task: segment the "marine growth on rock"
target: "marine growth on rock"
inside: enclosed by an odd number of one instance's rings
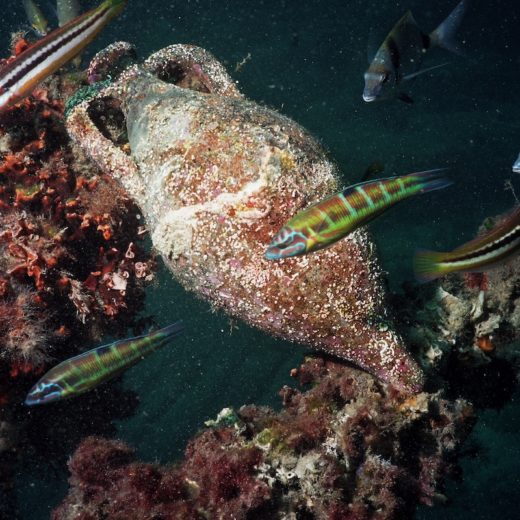
[[[154,245],[176,278],[186,287],[225,311],[276,336],[306,344],[352,362],[402,390],[417,391],[422,385],[422,372],[409,355],[399,335],[393,329],[386,307],[384,286],[373,241],[363,228],[331,247],[307,256],[269,263],[263,253],[275,233],[298,210],[338,190],[339,173],[316,140],[306,130],[288,118],[244,98],[222,66],[206,51],[194,46],[172,45],[150,56],[142,66],[133,66],[122,72],[114,84],[72,110],[66,124],[73,141],[124,187],[143,212]],[[105,78],[107,56],[119,57],[123,45],[116,45],[94,60],[90,73]]]
[[[375,378],[358,370],[318,358],[308,360],[292,374],[311,389],[302,391],[287,387],[281,390],[285,409],[277,413],[266,407],[245,406],[236,411],[226,409],[188,444],[183,461],[174,468],[138,462],[132,449],[118,441],[90,438],[83,442],[69,462],[71,474],[69,495],[53,513],[52,520],[73,520],[79,510],[82,518],[93,520],[127,518],[142,520],[151,518],[176,519],[232,518],[236,520],[276,518],[351,519],[411,519],[418,504],[431,504],[445,501],[442,491],[444,479],[455,470],[458,448],[471,429],[474,421],[471,405],[464,400],[448,401],[440,394],[420,393],[412,397],[386,394]]]
[[[137,208],[117,185],[85,157],[70,141],[64,125],[64,98],[77,88],[79,80],[62,74],[48,80],[19,104],[3,112],[0,118],[0,503],[0,511],[10,503],[11,477],[15,470],[16,458],[24,456],[21,444],[28,417],[20,408],[25,392],[43,371],[57,361],[80,351],[107,334],[122,334],[138,323],[137,315],[143,306],[145,282],[153,277],[153,260],[140,245],[143,227]],[[20,52],[30,44],[18,35],[15,41],[15,52]],[[7,495],[1,495],[4,483]],[[11,59],[0,61],[0,67]],[[14,518],[12,511],[7,517]]]

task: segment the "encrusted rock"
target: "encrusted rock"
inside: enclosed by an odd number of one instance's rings
[[[295,212],[339,189],[337,169],[314,138],[294,121],[244,98],[221,66],[209,53],[196,47],[177,45],[166,48],[147,59],[144,68],[132,66],[113,85],[100,93],[97,100],[79,105],[69,117],[68,128],[72,137],[106,171],[119,180],[143,211],[154,244],[177,279],[187,288],[206,298],[214,305],[274,335],[307,344],[353,362],[400,389],[416,390],[421,387],[422,374],[403,346],[401,339],[389,325],[384,302],[384,289],[373,242],[365,230],[359,230],[329,248],[307,256],[269,263],[263,254],[274,234]],[[131,155],[106,138],[102,127],[117,104],[125,116]]]

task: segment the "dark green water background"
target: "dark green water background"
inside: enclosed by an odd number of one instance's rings
[[[367,43],[371,31],[381,38],[409,7],[424,30],[430,31],[454,8],[454,0],[366,1],[273,0],[269,1],[208,0],[176,2],[130,0],[126,10],[89,49],[88,56],[116,38],[135,43],[142,57],[171,43],[193,43],[208,49],[229,68],[247,97],[273,107],[301,123],[317,136],[340,166],[346,183],[357,181],[372,160],[383,161],[388,175],[448,166],[455,186],[400,205],[372,225],[391,287],[397,291],[403,281],[412,279],[411,257],[416,247],[447,249],[469,239],[485,217],[511,209],[515,198],[503,187],[509,178],[520,194],[520,177],[511,174],[511,166],[520,149],[520,5],[517,0],[473,2],[459,36],[466,42],[466,59],[435,49],[426,56],[426,67],[447,61],[449,65],[417,79],[408,92],[416,100],[412,106],[397,102],[367,104],[362,101],[363,73],[367,65]],[[222,315],[212,313],[208,305],[185,293],[163,269],[148,295],[148,309],[162,325],[181,318],[187,323],[185,336],[125,374],[124,386],[137,392],[141,401],[136,415],[117,424],[118,436],[134,445],[143,459],[167,463],[180,457],[186,442],[207,419],[212,418],[225,406],[253,403],[279,406],[277,392],[283,384],[291,384],[289,369],[301,362],[305,349],[272,339]],[[482,447],[479,457],[464,461],[464,482],[449,484],[448,494],[452,500],[450,506],[420,509],[417,519],[519,519],[520,409],[516,400],[500,411],[483,411],[471,440]],[[24,520],[45,519],[66,493],[66,475],[40,464],[26,466],[19,476],[19,498]],[[7,55],[8,34],[26,22],[19,1],[3,0],[10,8],[0,10],[0,49]],[[252,57],[237,74],[233,68],[250,53]],[[66,423],[67,415],[56,419]]]

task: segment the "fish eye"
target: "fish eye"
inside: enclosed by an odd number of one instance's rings
[[[291,245],[292,239],[290,236],[288,236],[284,238],[283,241],[279,242],[277,245],[278,248],[282,249],[286,248]]]
[[[292,241],[292,234],[286,230],[284,228],[279,234],[276,241],[276,247],[283,249],[291,245]]]

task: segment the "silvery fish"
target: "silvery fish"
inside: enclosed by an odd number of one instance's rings
[[[518,157],[513,165],[512,170],[516,173],[520,173],[520,155],[519,153]]]
[[[460,46],[455,41],[455,32],[460,24],[467,7],[469,0],[461,0],[450,15],[429,35],[422,32],[410,11],[405,14],[396,24],[385,39],[377,51],[364,76],[365,84],[363,95],[364,101],[368,102],[397,96],[400,99],[406,102],[413,102],[409,96],[399,90],[402,82],[439,67],[446,64],[437,65],[426,69],[421,69],[423,55],[430,48],[435,45],[449,50],[458,54],[462,53]]]

